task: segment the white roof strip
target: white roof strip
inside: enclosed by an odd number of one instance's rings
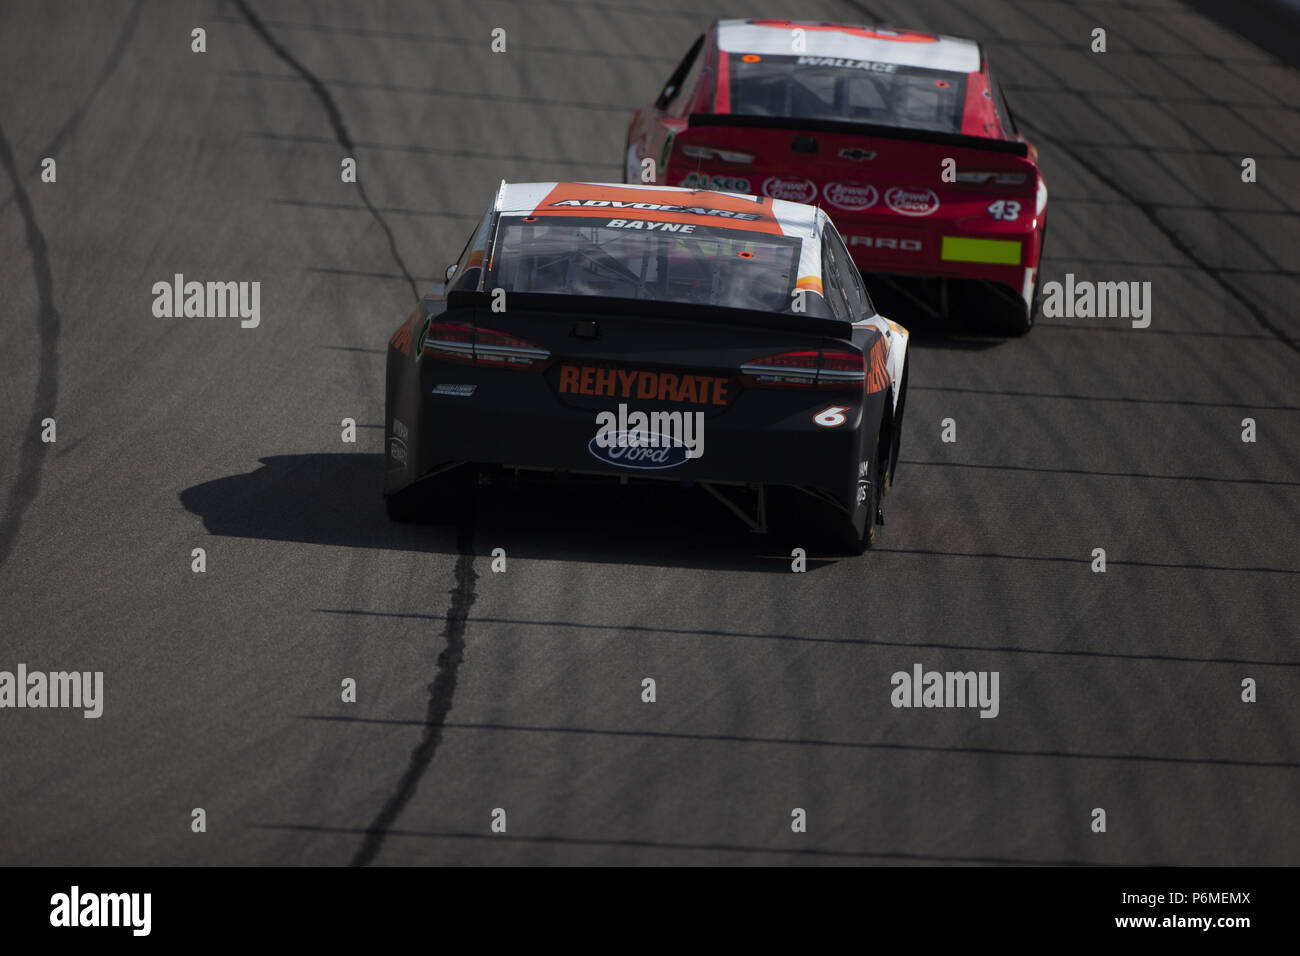
[[[745,20],[726,20],[718,23],[718,47],[726,53],[792,56],[801,55],[861,60],[952,72],[971,73],[980,70],[979,47],[974,41],[947,36],[894,31],[910,39],[889,39],[889,29],[845,25],[843,29],[833,29],[817,23],[794,22],[791,27],[762,25]],[[793,49],[793,26],[804,29],[804,50]]]

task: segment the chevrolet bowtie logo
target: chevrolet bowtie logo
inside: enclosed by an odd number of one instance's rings
[[[874,159],[877,154],[873,151],[865,150],[857,147],[841,149],[838,154],[841,157],[856,161],[860,161]]]

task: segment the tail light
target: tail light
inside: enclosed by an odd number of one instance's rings
[[[444,322],[430,322],[420,346],[422,353],[435,355],[440,359],[468,364],[473,364],[473,352],[474,330],[471,324],[463,322]]]
[[[865,386],[865,359],[862,353],[844,350],[811,350],[788,352],[744,363],[741,370],[745,383],[753,387],[780,388],[860,389]]]
[[[483,366],[525,369],[546,365],[550,357],[549,351],[525,339],[496,329],[476,328],[468,322],[443,321],[430,323],[422,347],[424,353],[434,355],[443,360]]]
[[[474,349],[476,364],[499,367],[522,368],[529,368],[547,363],[550,356],[549,351],[515,335],[488,328],[478,328]]]
[[[1027,180],[1027,173],[1019,172],[988,170],[983,171],[975,170],[957,171],[955,181],[960,184],[973,185],[1008,186],[1015,186],[1024,185]]]
[[[747,152],[704,145],[690,144],[681,144],[679,148],[680,152],[689,158],[708,161],[715,158],[728,163],[749,165],[754,161],[755,155]]]

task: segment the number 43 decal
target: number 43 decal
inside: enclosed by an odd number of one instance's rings
[[[999,200],[994,202],[987,207],[987,212],[995,219],[1009,221],[1017,220],[1020,209],[1020,203],[1013,200]]]
[[[845,414],[849,409],[847,406],[831,405],[814,415],[814,423],[821,427],[828,428],[839,427],[847,421]]]

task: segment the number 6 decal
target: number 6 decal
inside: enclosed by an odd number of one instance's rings
[[[831,405],[816,414],[814,418],[814,423],[823,428],[832,428],[842,426],[847,420],[845,413],[849,410],[847,406]]]

